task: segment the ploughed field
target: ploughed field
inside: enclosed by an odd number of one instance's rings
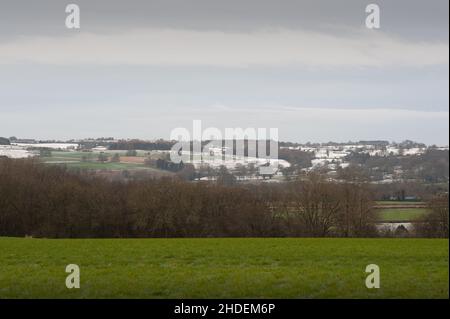
[[[50,239],[0,238],[0,298],[449,298],[448,239],[316,239],[296,238],[162,239]],[[78,264],[81,272],[81,289],[67,289],[65,283],[67,274],[64,270],[68,264]],[[365,269],[368,264],[377,264],[380,269],[381,288],[377,289],[367,289],[365,283],[366,276]]]

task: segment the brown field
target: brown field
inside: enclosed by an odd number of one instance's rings
[[[120,162],[123,163],[141,164],[144,164],[145,158],[143,157],[125,156],[121,156],[120,158]]]

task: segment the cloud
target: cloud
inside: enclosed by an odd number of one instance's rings
[[[202,31],[171,29],[149,29],[131,30],[130,32],[115,34],[98,34],[81,32],[74,35],[57,37],[37,36],[25,36],[0,44],[0,64],[35,63],[53,65],[136,65],[163,66],[207,66],[230,67],[271,66],[277,67],[290,66],[333,67],[375,67],[408,66],[416,67],[447,64],[449,51],[448,42],[416,42],[394,37],[379,31],[363,29],[345,33],[345,35],[332,35],[319,32],[283,29],[241,32]]]
[[[130,138],[134,137],[146,139],[159,138],[168,138],[172,129],[182,126],[191,131],[194,119],[202,120],[202,128],[216,127],[222,130],[226,128],[278,128],[280,139],[285,141],[316,142],[383,139],[391,141],[399,141],[410,139],[431,144],[448,145],[449,112],[431,112],[427,111],[380,109],[376,110],[366,109],[336,109],[312,107],[293,107],[268,105],[264,107],[252,108],[217,104],[209,107],[151,107],[145,103],[141,105],[124,105],[116,102],[116,104],[94,104],[86,105],[81,109],[76,107],[64,108],[57,106],[46,109],[37,108],[28,111],[26,116],[19,112],[2,112],[0,119],[0,136],[17,135],[23,137],[32,137],[44,139],[63,139],[87,137],[113,136],[117,138]],[[119,126],[117,119],[121,119]]]

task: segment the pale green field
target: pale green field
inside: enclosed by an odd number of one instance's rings
[[[381,209],[377,210],[377,217],[378,221],[386,222],[390,221],[409,222],[416,220],[424,216],[428,213],[428,210],[424,208],[388,208],[386,209]]]
[[[54,165],[64,165],[70,169],[104,170],[143,170],[166,173],[165,172],[145,165],[140,163],[131,163],[109,162],[102,163],[97,161],[98,157],[100,153],[96,152],[79,152],[57,151],[52,151],[52,157],[45,157],[41,158],[44,163]],[[126,156],[126,151],[106,151],[105,153],[111,158],[114,154],[118,154],[121,156]],[[139,151],[137,155],[141,157],[147,156],[150,152]],[[87,160],[83,161],[84,156]]]
[[[425,205],[425,203],[424,202],[416,201],[376,201],[377,206],[378,205],[397,206],[418,205]]]

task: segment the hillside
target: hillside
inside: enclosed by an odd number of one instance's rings
[[[2,137],[0,137],[0,145],[10,145],[10,143],[9,139]]]

